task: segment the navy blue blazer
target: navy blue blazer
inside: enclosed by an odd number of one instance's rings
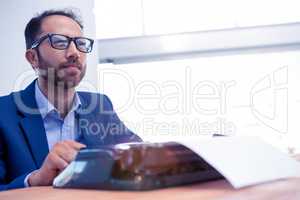
[[[35,80],[27,88],[21,91],[12,93],[6,96],[0,97],[0,190],[4,190],[24,187],[24,180],[27,174],[35,170],[40,168],[49,151],[47,140],[42,118],[37,108],[35,97]],[[93,148],[105,145],[115,144],[127,142],[138,142],[142,140],[139,137],[126,128],[115,113],[111,102],[107,96],[94,93],[82,92],[78,92],[82,105],[75,115],[78,122],[80,135],[79,142],[86,144],[89,148]]]

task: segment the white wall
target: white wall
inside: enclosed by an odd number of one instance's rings
[[[31,67],[24,57],[25,49],[24,29],[28,21],[39,12],[50,9],[70,7],[79,9],[84,22],[85,30],[85,35],[89,37],[95,38],[95,34],[96,30],[95,25],[95,19],[93,10],[94,6],[94,0],[63,0],[65,1],[57,0],[45,0],[41,1],[31,0],[21,1],[15,0],[11,0],[1,4],[0,11],[0,27],[1,35],[0,39],[1,45],[0,51],[1,61],[0,65],[1,69],[0,78],[0,95],[8,94],[13,90],[18,90],[24,88],[35,76]],[[96,72],[95,74],[98,61],[97,56],[97,42],[93,52],[93,53],[88,56],[88,67],[86,76],[81,85],[81,88],[89,89],[96,88],[97,79]]]
[[[205,57],[177,60],[116,65],[108,64],[100,64],[98,69],[100,79],[101,91],[110,97],[118,114],[128,127],[147,141],[179,141],[187,139],[199,139],[199,137],[208,137],[215,133],[227,135],[247,135],[259,137],[286,152],[290,149],[300,153],[300,134],[299,121],[300,99],[299,87],[300,83],[299,75],[300,51],[288,51],[284,52],[247,54],[209,57]]]

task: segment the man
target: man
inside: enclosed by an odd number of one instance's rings
[[[142,140],[128,130],[120,120],[114,111],[110,100],[104,95],[75,91],[75,87],[81,82],[86,70],[86,54],[92,51],[93,40],[83,36],[83,26],[74,13],[70,11],[46,11],[30,20],[25,29],[26,51],[26,58],[38,75],[37,80],[33,81],[26,89],[0,98],[0,190],[4,190],[29,186],[51,185],[54,179],[75,157],[80,148],[93,148],[101,146],[126,142],[137,142]]]

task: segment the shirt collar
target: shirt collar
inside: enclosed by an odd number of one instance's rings
[[[38,85],[38,81],[36,81],[35,86],[35,97],[37,104],[39,110],[43,119],[51,112],[57,112],[57,110],[53,105],[52,103],[48,101],[47,97],[43,94]],[[73,103],[71,108],[69,112],[73,112],[77,110],[81,107],[81,101],[77,92],[75,92]]]

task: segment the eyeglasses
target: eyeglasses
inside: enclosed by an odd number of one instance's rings
[[[38,47],[44,40],[49,38],[50,43],[53,49],[64,50],[68,48],[71,42],[74,41],[76,48],[81,52],[85,53],[89,53],[92,51],[94,40],[88,38],[82,37],[70,37],[65,35],[57,34],[48,34],[40,38],[33,43],[31,47],[33,49]]]

